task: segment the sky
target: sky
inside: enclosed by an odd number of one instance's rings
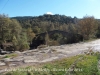
[[[82,17],[87,15],[91,16],[95,16],[93,17],[100,19],[100,0],[0,0],[0,14],[7,14],[10,16],[8,17],[24,16],[37,16],[42,15],[47,13],[48,14],[54,14],[52,15],[57,14],[64,15],[73,17],[75,16],[79,18],[83,18]]]

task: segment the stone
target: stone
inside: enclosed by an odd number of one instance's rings
[[[20,51],[16,51],[13,53],[21,54],[21,52]]]
[[[50,57],[52,58],[45,59],[42,61],[39,62],[48,62],[59,58],[57,57]]]
[[[7,63],[1,62],[0,61],[0,66],[5,66],[6,64]]]
[[[36,60],[26,59],[25,58],[24,63],[28,63],[39,62]]]
[[[4,60],[3,58],[4,62],[10,62],[14,60],[10,58],[5,58]]]
[[[9,64],[9,66],[17,66],[17,64]]]

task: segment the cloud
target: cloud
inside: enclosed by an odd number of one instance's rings
[[[48,12],[45,14],[53,15],[53,13],[52,12]]]

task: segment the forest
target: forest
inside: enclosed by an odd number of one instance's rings
[[[17,51],[15,50],[22,51],[23,51],[31,49],[36,48],[40,45],[51,45],[49,46],[56,45],[69,44],[78,42],[91,39],[99,38],[100,36],[100,20],[95,18],[94,16],[89,16],[87,15],[80,19],[80,18],[75,17],[73,18],[69,16],[61,15],[57,14],[53,15],[43,14],[45,15],[35,16],[24,16],[12,17],[8,17],[8,15],[2,14],[0,14],[0,45],[1,49],[9,51],[10,50]]]

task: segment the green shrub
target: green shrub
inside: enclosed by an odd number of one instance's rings
[[[55,46],[59,45],[59,42],[52,40],[54,41],[49,41],[49,46]]]
[[[20,51],[24,51],[28,49],[29,49],[29,45],[27,44],[22,44],[20,47]]]
[[[44,48],[48,47],[46,46],[48,45],[39,45],[37,48],[39,49]]]

